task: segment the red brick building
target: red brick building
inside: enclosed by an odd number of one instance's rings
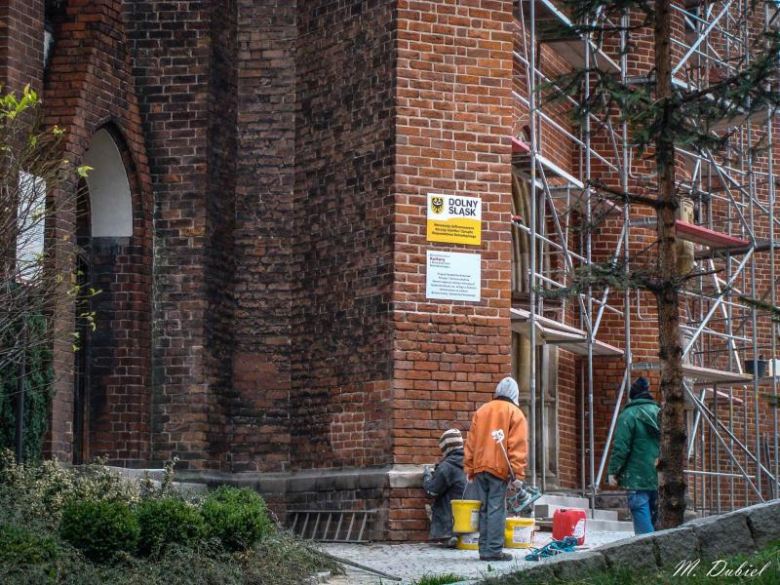
[[[519,377],[526,411],[532,403],[530,371],[535,374],[536,468],[546,489],[588,489],[591,454],[598,465],[627,366],[625,312],[630,313],[634,376],[652,369],[658,353],[652,297],[611,295],[612,310],[589,309],[601,328],[590,344],[577,303],[538,302],[531,320],[529,271],[555,281],[564,268],[552,244],[538,244],[539,267],[520,261],[524,228],[584,255],[579,243],[558,236],[543,187],[537,188],[539,221],[511,226],[533,177],[559,193],[584,189],[586,174],[620,184],[612,143],[601,128],[585,140],[560,106],[530,107],[542,79],[572,70],[580,40],[532,37],[530,3],[507,0],[289,0],[0,0],[0,82],[14,91],[29,83],[43,95],[46,120],[67,130],[67,154],[96,168],[87,181],[88,200],[57,224],[76,244],[61,260],[82,267],[84,281],[102,292],[92,300],[98,326],[75,356],[67,343],[58,344],[56,394],[52,410],[49,451],[64,460],[78,462],[101,455],[117,466],[148,467],[177,456],[182,474],[193,479],[238,482],[256,487],[284,509],[376,509],[375,537],[422,538],[426,527],[416,465],[435,461],[437,435],[454,425],[466,430],[473,411],[491,397],[495,384],[508,373]],[[480,198],[482,239],[478,245],[431,242],[425,228],[429,193]],[[433,298],[427,292],[426,252],[479,254],[479,301]],[[592,260],[606,260],[622,240],[640,250],[653,236],[640,225],[628,235],[622,212],[606,215],[590,241]],[[623,72],[646,74],[652,61],[652,39],[634,43]],[[776,428],[770,416],[743,420],[746,441],[761,441]],[[749,262],[763,292],[771,282],[768,250],[757,251]],[[536,2],[535,23],[556,22],[555,2]],[[775,327],[757,325],[742,337],[770,343]],[[65,311],[57,317],[61,341],[75,327],[74,313]],[[766,202],[775,189],[765,181],[749,194]],[[737,378],[747,413],[751,377]],[[769,471],[777,469],[776,438],[769,437]],[[699,24],[688,26],[681,12],[679,36],[689,38]],[[597,51],[619,63],[618,46],[604,46]],[[690,316],[713,306],[691,300]],[[698,386],[725,382],[690,374]],[[725,327],[705,325],[713,340]],[[731,362],[718,365],[722,371],[742,371]],[[642,161],[631,161],[631,172],[642,172]],[[713,366],[701,356],[690,367]],[[527,63],[539,63],[532,83]],[[530,352],[530,328],[539,347]]]

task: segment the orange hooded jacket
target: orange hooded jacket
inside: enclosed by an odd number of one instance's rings
[[[509,469],[500,445],[492,438],[492,431],[502,429],[505,435],[504,444],[517,479],[523,479],[527,462],[528,434],[526,418],[520,409],[508,399],[497,398],[479,408],[473,417],[465,446],[464,472],[470,480],[476,473],[487,472],[503,480],[509,479]]]

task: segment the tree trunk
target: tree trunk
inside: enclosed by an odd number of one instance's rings
[[[680,525],[684,518],[686,486],[684,471],[687,437],[682,380],[682,352],[679,322],[679,297],[676,279],[677,263],[677,252],[675,244],[675,214],[678,204],[675,186],[675,165],[674,144],[669,133],[661,132],[656,141],[655,158],[658,176],[658,190],[657,225],[659,241],[658,261],[659,287],[656,293],[659,329],[660,357],[661,423],[660,456],[658,461],[659,483],[659,521],[661,529]],[[663,114],[665,128],[671,125],[669,99],[672,95],[671,36],[671,21],[670,0],[660,0],[655,3],[655,58],[657,99],[666,105]]]

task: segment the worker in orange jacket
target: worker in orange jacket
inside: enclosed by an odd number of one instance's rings
[[[476,481],[479,488],[482,505],[480,510],[479,529],[479,548],[480,560],[491,561],[512,560],[513,556],[502,552],[506,518],[506,493],[511,477],[513,490],[521,486],[527,461],[528,435],[526,419],[519,407],[519,390],[516,381],[510,377],[505,377],[497,386],[494,399],[477,410],[472,421],[465,447],[464,470],[469,482]],[[493,434],[498,430],[503,430],[505,453]],[[513,475],[507,462],[507,456],[511,465]]]

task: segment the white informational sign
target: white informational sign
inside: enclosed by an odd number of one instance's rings
[[[481,254],[446,252],[427,250],[426,297],[432,299],[470,301],[480,301],[481,295]]]
[[[480,198],[457,195],[448,195],[429,193],[427,205],[427,223],[426,236],[428,241],[436,242],[481,245],[481,236],[482,202]]]

